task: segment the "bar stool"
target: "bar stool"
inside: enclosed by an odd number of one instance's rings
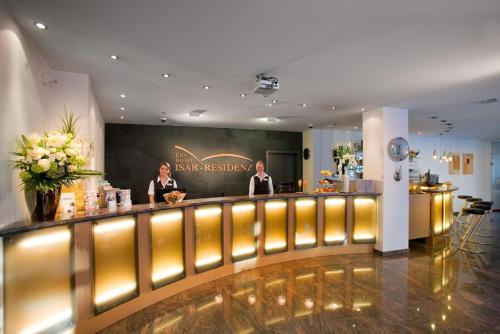
[[[458,249],[467,252],[478,254],[484,253],[484,251],[478,250],[480,251],[473,250],[466,248],[466,244],[471,241],[474,234],[481,222],[484,218],[485,214],[485,210],[480,209],[476,208],[465,208],[463,214],[464,216],[468,216],[467,220],[470,222],[463,236],[459,239],[460,243]]]
[[[470,220],[471,218],[470,216],[465,214],[465,209],[470,207],[469,206],[473,203],[478,202],[483,200],[481,198],[477,198],[467,195],[459,195],[465,197],[463,198],[465,203],[465,204],[456,220],[458,224],[458,231],[454,231],[455,235],[458,232],[459,235],[465,232],[470,224]]]
[[[458,216],[461,216],[462,212],[462,209],[466,208],[467,206],[468,208],[468,202],[466,200],[470,198],[474,198],[472,196],[468,195],[458,195],[457,198],[460,199],[464,200],[464,204],[463,205],[460,209]]]
[[[485,205],[477,204],[481,202],[476,202],[472,204],[471,203],[471,208],[474,209],[479,209],[484,211],[484,217],[488,217],[491,210],[491,204],[489,205]],[[488,243],[473,241],[472,238],[477,237],[487,238],[491,238],[491,236],[489,235],[484,235],[473,233],[469,239],[469,242],[477,244],[486,245],[492,245],[492,243]],[[479,231],[479,227],[481,223],[484,219],[482,219],[478,224],[474,232]]]

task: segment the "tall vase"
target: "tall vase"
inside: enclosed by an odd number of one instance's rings
[[[38,191],[25,191],[25,197],[32,221],[39,221],[54,220],[56,212],[60,201],[61,189],[57,188],[46,192]]]

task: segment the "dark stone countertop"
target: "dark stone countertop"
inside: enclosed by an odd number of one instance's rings
[[[281,199],[308,197],[356,196],[379,196],[381,193],[373,192],[350,192],[346,193],[340,192],[334,193],[293,193],[269,195],[243,196],[233,196],[186,200],[175,206],[171,206],[164,203],[155,204],[153,208],[148,204],[140,204],[125,208],[118,207],[114,212],[106,208],[100,209],[91,214],[86,212],[77,212],[75,216],[64,220],[60,217],[56,217],[57,219],[50,221],[36,222],[29,220],[21,220],[7,225],[0,228],[0,237],[25,232],[56,226],[67,225],[83,222],[128,215],[133,215],[164,210],[198,206],[204,205],[230,203],[246,201]]]

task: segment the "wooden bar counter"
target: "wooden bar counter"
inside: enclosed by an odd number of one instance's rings
[[[289,194],[213,198],[185,201],[175,207],[161,203],[150,209],[149,205],[136,205],[126,210],[109,211],[103,208],[93,215],[80,213],[71,219],[50,221],[38,223],[16,222],[0,229],[3,257],[3,327],[5,333],[37,333],[74,331],[78,333],[93,333],[143,308],[190,288],[243,270],[286,261],[336,254],[373,252],[377,225],[379,193],[325,193],[317,194],[293,193]]]

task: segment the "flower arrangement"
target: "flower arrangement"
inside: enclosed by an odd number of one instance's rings
[[[17,158],[13,161],[13,167],[20,170],[21,188],[27,191],[43,192],[44,193],[58,189],[62,186],[70,186],[77,180],[90,175],[101,175],[102,173],[96,171],[85,169],[87,161],[82,154],[82,144],[76,137],[76,123],[79,118],[75,118],[71,112],[66,112],[64,118],[62,118],[63,124],[60,130],[47,132],[42,135],[35,133],[25,136],[23,134],[18,142],[17,150],[11,153]]]

